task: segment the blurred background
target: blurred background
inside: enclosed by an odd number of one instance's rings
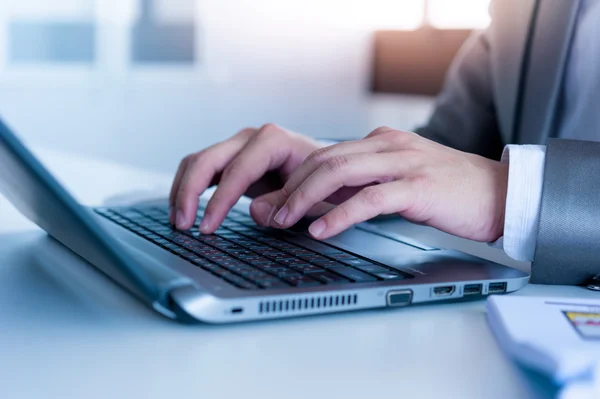
[[[450,60],[472,29],[484,29],[489,23],[487,0],[51,0],[1,0],[0,5],[0,115],[30,144],[171,172],[184,155],[232,135],[244,127],[272,122],[315,137],[342,138],[362,137],[380,124],[408,130],[426,121]]]

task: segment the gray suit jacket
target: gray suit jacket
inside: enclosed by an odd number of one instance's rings
[[[428,124],[417,130],[419,134],[449,146],[498,160],[505,144],[548,144],[547,150],[541,213],[536,250],[532,271],[532,282],[550,284],[581,284],[594,275],[600,273],[600,221],[596,221],[596,210],[600,208],[600,143],[554,139],[556,108],[580,0],[494,0],[490,7],[492,23],[486,31],[473,34],[463,46],[448,73],[444,89],[437,99],[437,105]]]

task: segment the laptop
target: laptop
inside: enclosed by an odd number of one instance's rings
[[[86,208],[75,201],[1,120],[0,123],[0,190],[16,208],[55,239],[105,274],[162,315],[183,322],[226,323],[283,318],[376,308],[387,308],[481,297],[515,291],[527,285],[529,274],[453,250],[433,248],[410,239],[403,241],[370,229],[367,224],[361,224],[323,242],[312,239],[301,225],[287,230],[264,228],[254,223],[248,212],[248,199],[243,199],[233,208],[220,228],[213,235],[200,235],[196,226],[187,231],[177,231],[169,224],[167,199],[123,207]],[[198,213],[198,221],[202,216],[206,199],[202,198]]]

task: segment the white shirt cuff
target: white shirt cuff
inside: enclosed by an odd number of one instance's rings
[[[509,165],[509,173],[505,215],[504,236],[501,242],[507,255],[514,259],[522,261],[533,261],[536,245],[542,194],[546,146],[540,145],[507,145],[504,150],[501,161]]]

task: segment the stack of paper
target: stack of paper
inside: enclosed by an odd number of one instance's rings
[[[533,298],[514,296],[493,296],[487,302],[489,322],[501,346],[518,361],[549,376],[556,383],[564,387],[562,397],[580,397],[585,394],[592,398],[600,398],[600,333],[600,300],[580,300],[552,298]],[[575,391],[577,396],[571,396]]]

